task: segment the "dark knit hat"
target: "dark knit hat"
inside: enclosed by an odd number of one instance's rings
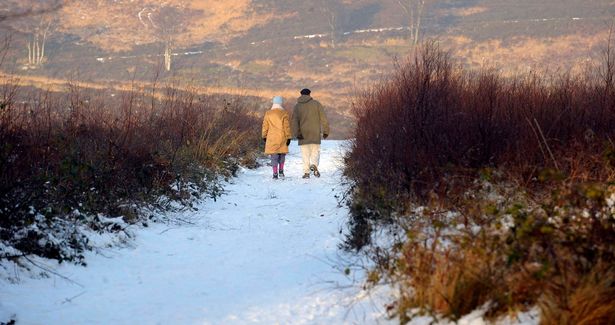
[[[311,91],[309,89],[305,88],[300,91],[301,95],[310,95]]]

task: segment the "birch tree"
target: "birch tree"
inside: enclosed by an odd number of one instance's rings
[[[28,67],[33,68],[40,67],[46,60],[46,46],[48,38],[55,24],[54,12],[60,9],[64,4],[64,0],[46,0],[34,2],[28,2],[12,0],[5,0],[0,6],[0,22],[4,22],[13,28],[26,34],[25,46],[26,54],[25,62]]]
[[[408,27],[410,32],[412,46],[416,46],[419,42],[421,35],[420,35],[422,19],[426,4],[426,0],[397,0],[399,5],[404,12],[407,18]]]
[[[340,7],[337,1],[333,1],[323,0],[320,5],[320,9],[324,16],[329,30],[331,41],[331,45],[334,49],[336,46],[337,37],[339,33],[338,29],[339,25],[339,17]]]
[[[43,65],[46,61],[47,52],[46,51],[47,42],[55,26],[57,25],[55,17],[52,14],[48,13],[32,16],[22,17],[11,22],[11,26],[15,29],[25,34],[24,55],[25,65],[30,68],[37,68]]]
[[[30,36],[26,43],[28,54],[27,62],[29,67],[38,67],[42,65],[46,60],[45,55],[45,49],[47,38],[49,34],[52,24],[52,19],[46,19],[42,16],[37,25],[33,29]]]
[[[164,67],[166,71],[170,71],[172,67],[173,50],[175,41],[180,34],[186,31],[186,18],[183,10],[175,7],[165,7],[158,9],[156,13],[148,17],[153,27],[157,32],[158,37],[163,44],[163,51]]]

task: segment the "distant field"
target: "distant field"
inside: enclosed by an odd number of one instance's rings
[[[144,84],[156,79],[166,82],[178,79],[215,92],[241,90],[265,98],[274,93],[294,97],[297,89],[308,87],[316,90],[323,102],[339,107],[341,115],[347,114],[352,96],[365,87],[389,75],[397,61],[403,61],[412,51],[404,14],[396,0],[323,1],[269,0],[256,2],[248,0],[216,1],[206,0],[192,1],[182,0],[156,1],[101,0],[97,1],[72,1],[59,11],[45,16],[5,22],[0,28],[2,35],[12,35],[11,51],[0,69],[9,74],[20,74],[28,81],[38,78],[83,80],[95,85],[108,83],[118,85],[134,80]],[[442,48],[451,50],[458,63],[470,68],[495,67],[508,74],[538,69],[579,71],[597,59],[607,43],[609,28],[615,9],[609,0],[584,1],[580,0],[509,1],[499,0],[447,0],[432,2],[426,7],[421,28],[423,39],[435,40]],[[40,21],[51,22],[43,65],[34,67],[27,66],[27,45]],[[172,71],[162,71],[163,54],[167,40],[172,44]],[[332,29],[331,17],[335,17]]]
[[[151,93],[152,89],[156,89],[155,97],[164,100],[167,92],[167,86],[172,86],[178,90],[205,96],[218,95],[227,95],[231,98],[238,97],[250,98],[249,102],[257,109],[253,113],[259,116],[266,110],[270,108],[270,101],[273,96],[282,95],[285,99],[285,108],[291,111],[299,94],[299,89],[261,89],[223,87],[200,86],[177,80],[174,84],[137,81],[129,82],[106,81],[102,82],[88,82],[36,76],[27,76],[11,75],[0,73],[0,85],[14,85],[24,88],[32,88],[61,93],[69,91],[71,87],[78,87],[84,90],[96,92],[102,90],[119,94],[130,91],[143,91]],[[350,104],[346,98],[337,99],[334,94],[326,90],[317,89],[313,95],[317,99],[323,103],[332,126],[331,139],[345,139],[351,134],[354,122],[349,113]]]

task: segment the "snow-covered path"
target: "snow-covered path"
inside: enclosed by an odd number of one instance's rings
[[[217,200],[204,202],[196,212],[184,212],[179,217],[190,222],[183,225],[154,224],[135,230],[136,238],[130,247],[107,249],[101,254],[91,253],[87,255],[87,267],[68,265],[47,265],[80,285],[74,284],[53,275],[47,279],[32,279],[22,276],[19,284],[11,284],[0,280],[0,323],[15,313],[17,324],[372,324],[387,323],[382,314],[382,299],[360,292],[360,281],[351,281],[339,268],[341,234],[347,215],[346,207],[339,207],[335,195],[344,190],[340,184],[342,142],[324,141],[322,149],[321,178],[301,179],[301,160],[297,143],[293,142],[287,159],[285,180],[272,181],[269,167],[242,171],[226,188],[227,194]],[[356,271],[350,276],[363,277],[362,272]]]

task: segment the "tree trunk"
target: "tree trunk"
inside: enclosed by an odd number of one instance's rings
[[[48,23],[48,25],[43,34],[41,45],[40,56],[39,64],[42,64],[44,60],[45,56],[45,46],[47,33],[50,25]]]
[[[331,30],[331,40],[332,48],[335,48],[336,44],[336,16],[334,12],[331,12],[329,18],[329,22]]]
[[[417,4],[417,12],[415,25],[415,29],[414,44],[415,46],[419,43],[420,31],[422,16],[425,4],[425,0],[420,0]]]
[[[408,18],[408,26],[410,37],[410,42],[413,47],[419,43],[420,39],[420,30],[422,21],[422,17],[425,5],[426,0],[398,0],[399,5],[403,9],[406,14]]]
[[[28,54],[28,65],[32,65],[33,63],[33,55],[32,42],[28,40],[27,44]]]
[[[419,42],[420,30],[421,19],[421,15],[419,14],[417,18],[417,19],[416,23],[415,28],[414,45],[416,46]]]
[[[33,60],[34,65],[38,65],[39,63],[39,42],[38,37],[36,37],[34,43],[34,60]]]
[[[165,48],[164,59],[165,69],[166,71],[170,71],[171,69],[171,50],[170,45],[166,44],[168,45]]]

